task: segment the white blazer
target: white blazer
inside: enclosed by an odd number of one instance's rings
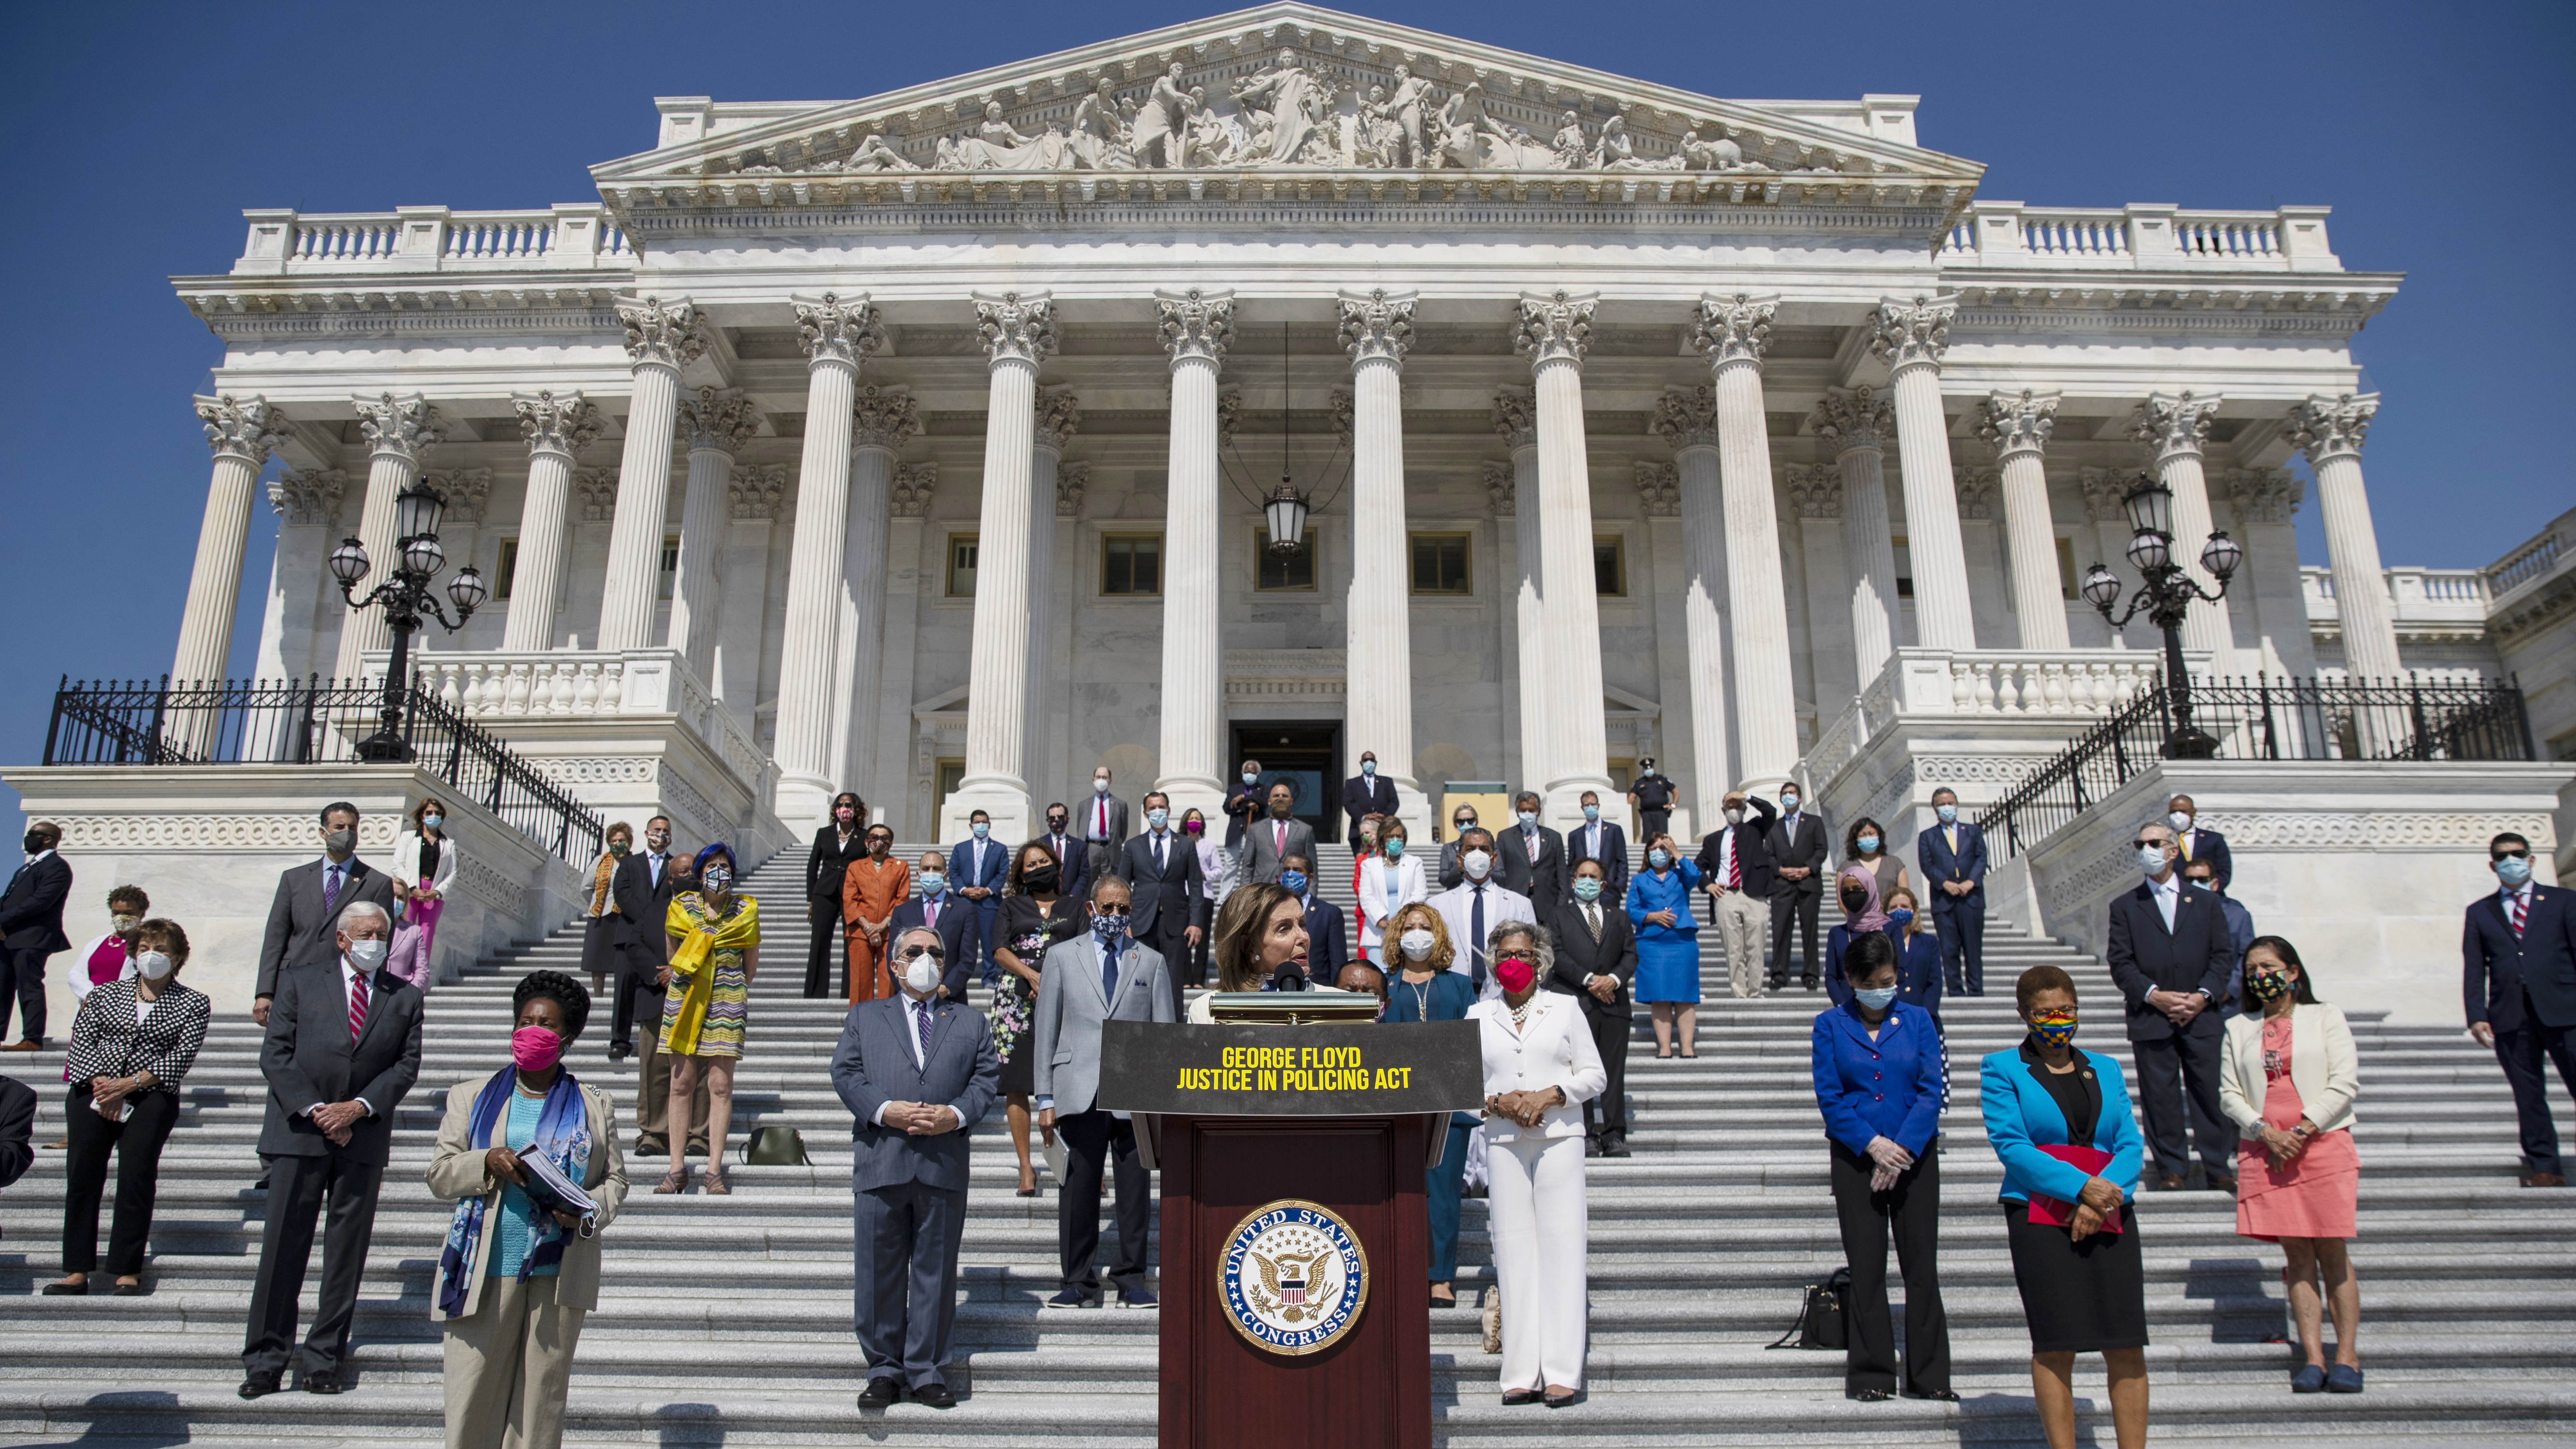
[[[416,830],[406,830],[399,836],[394,850],[392,874],[405,888],[415,887],[420,879],[419,865],[423,846],[422,835]],[[461,860],[461,852],[453,831],[442,831],[438,862],[431,884],[442,899],[449,895]]]
[[[1525,1136],[1555,1138],[1583,1134],[1582,1102],[1598,1096],[1607,1086],[1607,1075],[1582,1009],[1573,996],[1540,989],[1533,998],[1526,1028],[1515,1031],[1510,1008],[1499,997],[1471,1006],[1467,1017],[1480,1023],[1486,1095],[1558,1087],[1564,1091],[1565,1103],[1547,1109],[1538,1128],[1526,1129],[1507,1118],[1488,1115],[1482,1129],[1489,1141],[1512,1141]]]
[[[2301,1099],[2304,1117],[2328,1132],[2352,1126],[2359,1083],[2355,1045],[2343,1012],[2331,1003],[2296,1004],[2292,1009],[2291,1080]],[[2224,1039],[2220,1093],[2222,1107],[2246,1139],[2260,1136],[2266,1087],[2261,1016],[2245,1015],[2229,1020]]]
[[[1365,917],[1360,932],[1359,949],[1376,952],[1383,943],[1383,923],[1405,905],[1427,900],[1427,880],[1421,860],[1408,854],[1396,863],[1390,872],[1388,859],[1380,853],[1363,863],[1357,895]]]

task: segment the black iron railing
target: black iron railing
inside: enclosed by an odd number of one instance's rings
[[[303,681],[114,682],[62,680],[56,696],[44,752],[44,764],[172,766],[245,764],[362,765],[356,744],[383,727],[387,692],[379,681],[326,681],[317,676]],[[596,859],[604,829],[601,820],[494,737],[418,687],[401,690],[401,734],[413,763],[563,859],[582,866]]]
[[[2280,761],[2527,761],[2535,758],[2522,693],[2514,682],[2394,680],[2331,681],[2270,678],[2190,682],[2192,725],[2218,739],[2217,758]],[[1978,823],[2007,859],[2042,842],[2163,757],[2173,722],[2170,693],[2161,682],[2129,701],[1977,816]]]

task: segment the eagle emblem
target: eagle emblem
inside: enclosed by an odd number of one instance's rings
[[[1253,1211],[1230,1234],[1220,1261],[1220,1298],[1229,1320],[1248,1340],[1269,1351],[1292,1355],[1316,1352],[1338,1340],[1356,1322],[1367,1295],[1366,1253],[1345,1220],[1321,1205],[1299,1200],[1280,1200]]]

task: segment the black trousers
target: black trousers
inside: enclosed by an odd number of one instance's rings
[[[2218,1031],[2204,1034],[2179,1034],[2159,1040],[2133,1040],[2131,1045],[2137,1068],[2147,1145],[2157,1171],[2165,1175],[2187,1175],[2190,1160],[2189,1139],[2195,1137],[2207,1172],[2227,1177],[2235,1176],[2237,1133],[2222,1112],[2219,1095],[2223,1036]]]
[[[110,1122],[93,1109],[91,1090],[85,1081],[70,1085],[66,1100],[68,1146],[63,1262],[65,1272],[89,1272],[99,1267],[97,1252],[98,1218],[110,1151],[119,1155],[115,1212],[106,1269],[112,1275],[140,1274],[156,1200],[158,1159],[177,1119],[179,1102],[174,1092],[148,1091],[127,1098],[129,1109],[123,1122]]]
[[[308,1376],[337,1373],[346,1360],[355,1305],[369,1247],[383,1168],[335,1154],[323,1156],[283,1155],[271,1159],[265,1226],[243,1357],[248,1374],[283,1373],[289,1365],[299,1300],[314,1240],[317,1219],[327,1207],[323,1270],[316,1315],[300,1349],[292,1350],[293,1366]]]
[[[844,934],[839,903],[836,899],[809,902],[808,911],[812,928],[802,993],[805,998],[820,999],[831,996],[833,964],[843,957]]]
[[[2527,1173],[2564,1173],[2554,1121],[2546,1093],[2543,1060],[2554,1061],[2562,1084],[2576,1089],[2576,1030],[2543,1026],[2526,1006],[2524,1027],[2513,1031],[2495,1033],[2494,1051],[2514,1097],[2521,1151]]]
[[[0,949],[0,1036],[5,1036],[11,1001],[16,1001],[20,1025],[18,1036],[20,1040],[41,1041],[45,1034],[47,1019],[47,1005],[45,967],[50,953],[31,948],[18,949]]]
[[[1772,930],[1768,984],[1774,989],[1786,983],[1788,970],[1788,954],[1794,923],[1803,928],[1802,984],[1813,986],[1818,980],[1818,924],[1821,890],[1785,889],[1770,898]]]
[[[1830,1183],[1851,1283],[1845,1306],[1847,1348],[1845,1392],[1896,1390],[1898,1361],[1888,1298],[1886,1258],[1891,1229],[1907,1301],[1903,1391],[1918,1397],[1950,1388],[1950,1352],[1937,1272],[1939,1193],[1937,1140],[1882,1194],[1870,1192],[1873,1161],[1838,1142],[1830,1142]]]
[[[1986,905],[1982,888],[1961,897],[1946,897],[1937,884],[1930,886],[1936,900],[1946,900],[1947,905],[1932,912],[1940,946],[1946,989],[1952,995],[1982,995],[1982,938]]]
[[[1650,840],[1654,835],[1668,830],[1670,809],[1655,809],[1647,808],[1640,811],[1641,826],[1638,840]]]
[[[1586,1003],[1586,1020],[1606,1072],[1607,1084],[1598,1098],[1586,1100],[1583,1105],[1586,1133],[1596,1142],[1624,1138],[1628,1129],[1624,1104],[1624,1077],[1626,1060],[1634,1028],[1633,1017],[1624,1009],[1608,1016],[1591,1010],[1591,1003]]]
[[[1109,1276],[1123,1292],[1147,1287],[1147,1253],[1153,1214],[1150,1175],[1138,1156],[1132,1124],[1096,1107],[1086,1112],[1057,1119],[1057,1130],[1067,1152],[1067,1179],[1059,1192],[1059,1229],[1063,1288],[1096,1297],[1101,1291],[1094,1261],[1100,1238],[1099,1218],[1104,1176],[1113,1177],[1119,1238],[1116,1262]]]
[[[1192,954],[1185,934],[1189,923],[1186,913],[1174,913],[1167,908],[1159,912],[1151,936],[1139,939],[1161,956],[1165,966],[1167,994],[1171,999],[1175,1021],[1182,1019],[1181,994]]]
[[[634,1031],[640,1013],[646,1017],[646,1032],[657,1032],[663,1005],[663,991],[656,978],[621,969],[615,976],[612,1030],[612,1044],[633,1048],[635,1044]]]

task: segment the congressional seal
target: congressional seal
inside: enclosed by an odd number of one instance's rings
[[[1332,1211],[1308,1200],[1280,1199],[1261,1206],[1243,1218],[1228,1236],[1220,1261],[1218,1289],[1224,1315],[1239,1334],[1264,1351],[1291,1356],[1311,1354],[1332,1346],[1352,1328],[1366,1302],[1369,1284],[1366,1253],[1347,1223]]]

